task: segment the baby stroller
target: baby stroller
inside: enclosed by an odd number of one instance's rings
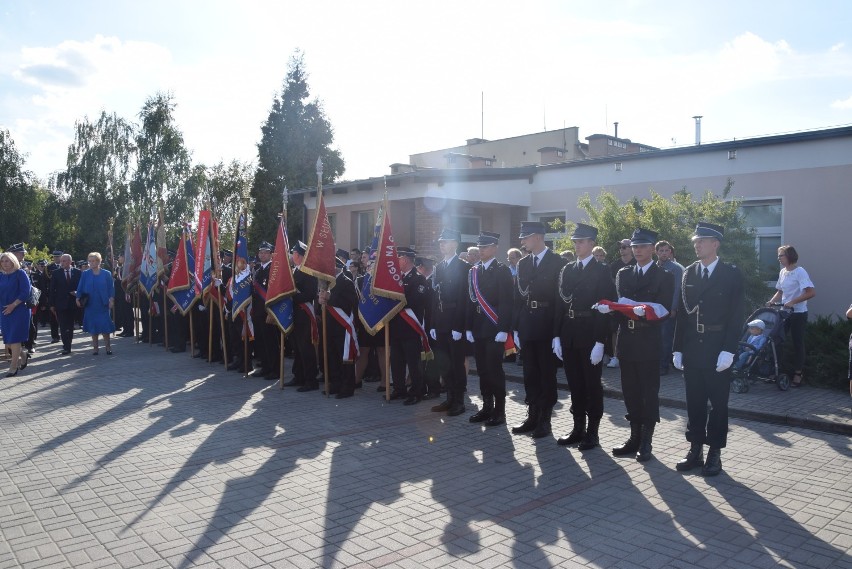
[[[759,380],[769,383],[775,382],[779,390],[785,391],[789,389],[790,379],[786,374],[780,373],[779,360],[780,352],[785,336],[785,322],[790,314],[790,310],[783,308],[763,308],[756,309],[749,317],[747,322],[759,319],[766,323],[764,334],[768,339],[758,352],[757,350],[742,369],[734,369],[731,380],[730,391],[736,393],[744,393],[748,392],[750,385]],[[747,325],[744,325],[743,334],[739,343],[741,349],[747,350],[749,333]]]

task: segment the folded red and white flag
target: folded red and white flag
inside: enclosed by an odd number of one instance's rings
[[[639,302],[622,296],[616,303],[608,300],[601,300],[598,304],[609,306],[612,310],[620,313],[630,319],[635,320],[640,318],[634,313],[634,307],[641,306],[645,309],[645,319],[650,321],[662,319],[668,315],[669,311],[662,305],[658,303],[646,302]]]

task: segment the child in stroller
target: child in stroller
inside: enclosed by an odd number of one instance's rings
[[[787,375],[779,372],[780,348],[784,338],[784,322],[789,315],[789,309],[761,308],[753,312],[744,328],[743,336],[739,344],[740,350],[735,361],[731,382],[731,391],[735,393],[746,393],[750,385],[760,378],[768,383],[774,382],[783,391],[789,389],[790,381]]]

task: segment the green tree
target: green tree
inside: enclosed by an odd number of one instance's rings
[[[133,216],[144,223],[149,219],[151,210],[162,204],[166,224],[174,228],[193,214],[197,195],[190,192],[195,186],[185,184],[191,172],[191,161],[181,131],[177,128],[174,118],[175,105],[172,94],[158,93],[146,100],[139,115],[141,125],[136,137],[137,163],[131,186],[128,204]]]
[[[42,239],[41,211],[48,198],[49,194],[30,171],[26,170],[24,156],[18,151],[9,130],[0,130],[0,211],[3,215],[3,220],[0,224],[0,246],[6,247],[10,244],[20,242],[40,243]]]
[[[130,183],[135,165],[136,154],[133,125],[117,115],[102,112],[97,122],[91,123],[87,117],[75,123],[75,139],[68,149],[66,170],[55,175],[55,186],[59,198],[65,201],[64,218],[70,221],[70,242],[65,243],[69,250],[81,255],[93,250],[104,252],[106,247],[108,220],[113,218],[117,227],[122,227],[129,218]]]
[[[317,182],[316,163],[318,156],[323,161],[323,184],[337,179],[344,172],[344,161],[339,151],[331,148],[333,141],[333,130],[318,100],[307,101],[310,96],[303,54],[298,51],[291,57],[281,93],[274,98],[271,111],[262,129],[262,137],[258,147],[258,165],[251,190],[252,203],[249,233],[249,242],[256,243],[270,238],[274,233],[282,202],[282,192],[285,185],[291,190],[315,187]],[[304,193],[293,193],[288,200],[288,236],[291,242],[302,237]]]
[[[598,228],[598,243],[608,250],[610,260],[617,258],[617,242],[631,235],[634,229],[641,227],[659,232],[660,239],[668,240],[675,248],[678,261],[685,266],[691,264],[695,259],[691,238],[698,221],[707,221],[725,227],[725,236],[720,251],[720,257],[738,266],[744,275],[746,284],[746,306],[749,312],[766,301],[767,289],[759,274],[757,253],[754,246],[754,234],[740,212],[738,200],[727,200],[733,184],[730,180],[719,196],[707,190],[697,200],[685,187],[667,199],[652,190],[649,198],[641,199],[634,197],[622,204],[612,192],[602,191],[594,201],[590,195],[584,195],[578,201],[578,207],[586,213],[588,223]],[[570,248],[570,239],[566,237],[554,243],[554,249],[559,250]]]
[[[187,191],[197,196],[196,210],[200,210],[212,204],[215,215],[219,221],[220,244],[227,249],[233,243],[237,214],[248,197],[254,176],[254,169],[251,164],[234,160],[227,164],[223,160],[211,167],[200,165],[194,166],[191,174],[187,180]]]

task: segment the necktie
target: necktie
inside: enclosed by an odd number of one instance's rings
[[[578,262],[577,265],[578,271],[581,272],[583,271],[584,267],[584,266],[582,262]]]
[[[537,268],[539,262],[539,258],[536,256],[534,256],[534,268]]]
[[[67,269],[65,273],[66,275],[66,281],[69,285],[70,283],[70,271],[68,270]]]
[[[708,281],[709,281],[709,271],[707,267],[704,267],[703,270],[703,274],[702,278],[705,283]]]

